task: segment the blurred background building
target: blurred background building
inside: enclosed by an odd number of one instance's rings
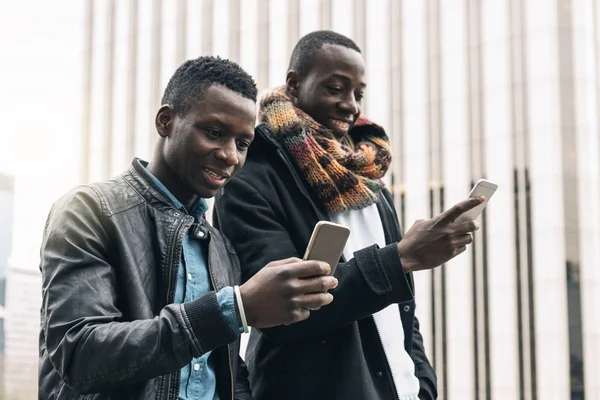
[[[13,177],[0,173],[0,376],[3,376],[4,364],[4,343],[5,339],[4,330],[5,306],[5,295],[6,275],[8,259],[11,251],[12,241],[13,218],[14,200],[14,181]]]
[[[417,219],[433,216],[465,197],[474,182],[483,176],[501,185],[485,213],[472,250],[435,271],[416,273],[417,312],[429,357],[437,370],[440,399],[600,399],[600,164],[599,121],[600,13],[598,0],[158,0],[88,0],[75,6],[80,23],[73,33],[78,41],[75,84],[77,136],[71,143],[70,158],[62,163],[72,183],[100,180],[121,172],[135,155],[148,159],[156,137],[152,122],[168,78],[182,61],[209,53],[234,60],[254,76],[261,90],[284,83],[287,64],[294,44],[304,34],[317,29],[332,29],[353,38],[362,49],[367,64],[368,84],[364,113],[387,129],[393,145],[393,168],[387,177],[405,230]],[[29,398],[37,380],[37,342],[41,288],[36,255],[44,219],[53,198],[46,198],[35,214],[15,211],[19,223],[36,227],[33,240],[22,232],[15,237],[14,252],[8,272],[4,385],[9,398]],[[16,191],[16,199],[38,191],[38,183],[29,183],[29,190]],[[0,249],[0,270],[6,257]]]

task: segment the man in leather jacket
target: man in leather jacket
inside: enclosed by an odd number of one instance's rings
[[[155,119],[155,127],[159,136],[151,163],[135,158],[128,170],[114,179],[75,188],[55,203],[46,222],[41,251],[43,301],[41,309],[39,399],[251,399],[245,365],[238,355],[240,334],[248,325],[263,328],[297,322],[308,318],[310,311],[332,302],[332,295],[326,292],[337,285],[326,263],[288,259],[272,263],[240,287],[240,266],[232,244],[205,221],[206,199],[212,197],[243,167],[248,146],[253,141],[257,90],[251,77],[236,64],[220,58],[203,57],[185,62],[175,73],[168,84]]]

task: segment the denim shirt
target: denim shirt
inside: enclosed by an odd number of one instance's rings
[[[194,239],[189,230],[184,237],[181,262],[178,271],[174,303],[181,303],[193,301],[213,289],[207,263],[207,258],[208,245],[207,241]],[[216,390],[216,379],[210,351],[193,360],[181,369],[181,375],[179,396],[180,400],[192,399],[197,400],[219,400]],[[235,313],[234,292],[232,287],[226,287],[217,292],[217,300],[224,315],[230,323],[233,332],[242,333],[243,329],[239,324]],[[207,212],[208,207],[205,199],[199,198],[189,211],[170,192],[163,184],[146,169],[148,175],[175,206],[183,212],[193,216],[197,219]]]

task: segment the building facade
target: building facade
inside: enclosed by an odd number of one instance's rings
[[[471,250],[434,271],[416,273],[417,314],[429,356],[438,373],[440,399],[600,399],[600,241],[599,44],[599,3],[594,0],[421,0],[117,0],[87,1],[85,13],[84,91],[83,96],[81,181],[101,180],[123,170],[135,154],[147,159],[156,138],[152,123],[165,85],[177,66],[188,58],[211,54],[235,60],[256,78],[260,90],[284,83],[287,64],[294,44],[304,34],[317,29],[332,29],[353,38],[362,49],[367,65],[368,88],[363,113],[386,128],[393,146],[393,166],[386,178],[406,230],[416,219],[432,217],[466,196],[475,180],[484,177],[500,184],[485,213]]]
[[[4,387],[4,383],[3,379],[5,346],[4,347],[5,337],[5,301],[6,273],[8,269],[8,262],[11,250],[12,244],[13,212],[14,206],[14,177],[0,173],[0,395]]]

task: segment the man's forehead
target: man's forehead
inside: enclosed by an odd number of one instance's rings
[[[194,106],[198,109],[208,109],[216,111],[235,114],[241,110],[255,112],[256,103],[252,100],[235,91],[230,89],[222,85],[214,84],[207,87],[204,92],[196,102]]]
[[[339,45],[325,44],[316,52],[313,67],[313,71],[318,73],[323,78],[346,78],[353,79],[358,75],[364,83],[365,69],[365,65],[361,54],[355,50]]]

